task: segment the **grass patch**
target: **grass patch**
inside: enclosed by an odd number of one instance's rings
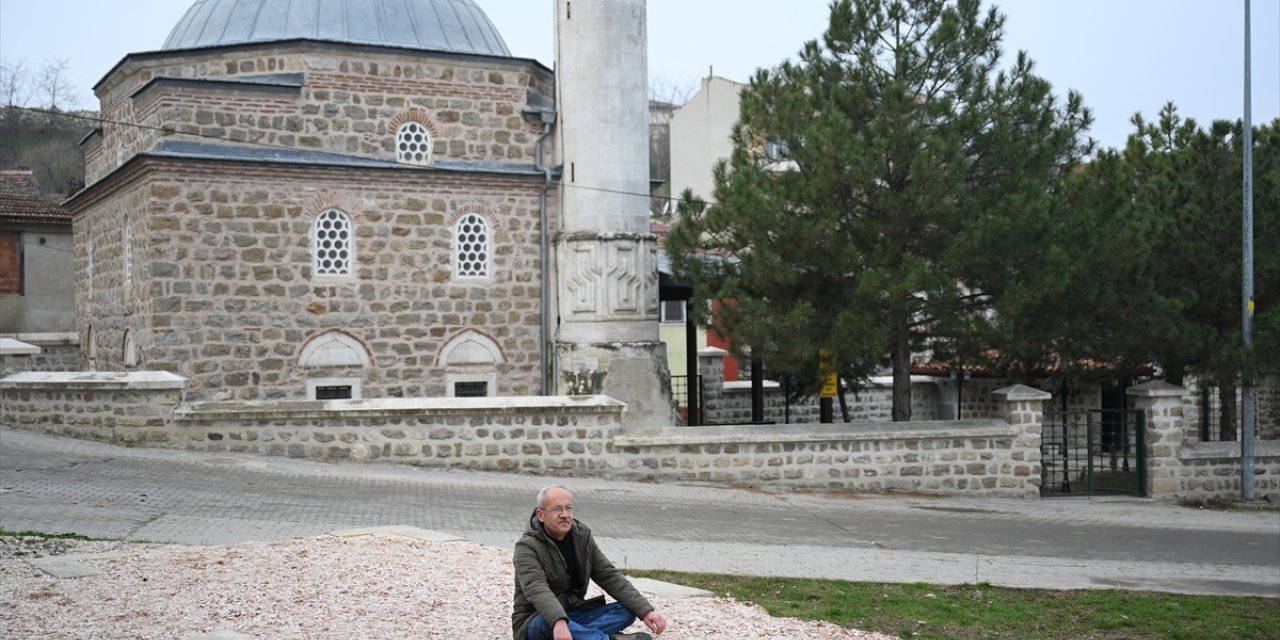
[[[50,540],[100,541],[113,541],[118,540],[115,538],[92,537],[71,533],[52,534],[43,532],[31,531],[12,531],[0,529],[0,538],[6,537],[17,538],[38,538]]]
[[[838,625],[914,639],[951,640],[1095,639],[1120,640],[1280,640],[1280,600],[1256,597],[1199,596],[1114,590],[1084,590],[1068,591],[1002,588],[985,584],[955,586],[861,583],[828,580],[760,578],[674,572],[628,570],[630,574],[699,588],[763,606],[771,615],[831,622]]]

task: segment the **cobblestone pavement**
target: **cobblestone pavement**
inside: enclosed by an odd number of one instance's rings
[[[1119,587],[1197,593],[1255,594],[1280,597],[1280,510],[1219,511],[1194,509],[1139,499],[1085,499],[1023,500],[852,495],[826,492],[777,491],[694,484],[655,484],[468,472],[447,472],[377,463],[326,463],[238,454],[130,448],[0,428],[0,528],[191,544],[215,544],[316,535],[354,527],[406,525],[458,535],[486,544],[512,546],[541,486],[563,482],[576,492],[580,518],[591,525],[617,565],[635,567],[898,582],[989,583],[1011,586],[1065,588]]]

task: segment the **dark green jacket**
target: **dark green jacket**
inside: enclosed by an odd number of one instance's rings
[[[541,613],[550,625],[568,617],[566,611],[592,608],[592,603],[583,603],[589,578],[636,616],[642,618],[654,609],[650,604],[612,564],[598,548],[588,527],[575,519],[572,534],[580,574],[570,579],[564,558],[536,518],[530,518],[525,532],[516,544],[514,554],[514,590],[512,622],[514,640],[525,640],[526,628],[535,614]]]

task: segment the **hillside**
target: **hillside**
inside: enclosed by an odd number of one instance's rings
[[[82,188],[84,180],[83,162],[78,144],[79,140],[92,129],[92,122],[83,119],[59,116],[4,106],[0,111],[0,169],[23,167],[32,169],[39,181],[44,192],[49,195],[68,196]],[[96,116],[94,112],[74,112],[80,116]]]

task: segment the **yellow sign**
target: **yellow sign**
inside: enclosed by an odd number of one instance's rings
[[[835,398],[838,394],[838,387],[837,374],[831,372],[827,377],[821,390],[820,395],[821,398]]]
[[[837,375],[834,371],[836,367],[836,361],[835,354],[825,349],[819,349],[819,366],[821,371],[826,377],[822,388],[820,392],[820,398],[835,398],[838,394],[838,386]]]

